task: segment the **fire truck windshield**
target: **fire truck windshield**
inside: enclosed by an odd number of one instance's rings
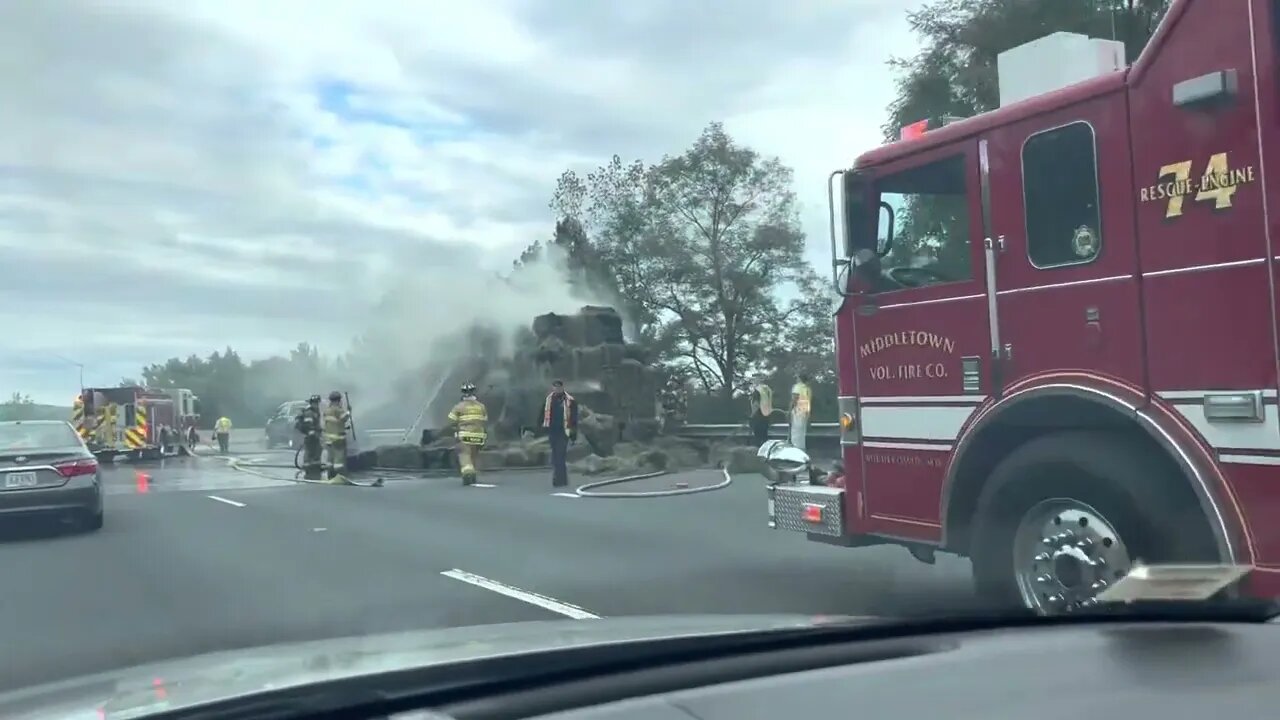
[[[877,224],[878,254],[882,254],[882,277],[876,289],[884,291],[966,280],[972,277],[970,249],[971,234],[965,171],[965,157],[959,154],[879,177],[873,182],[873,194],[882,207]]]

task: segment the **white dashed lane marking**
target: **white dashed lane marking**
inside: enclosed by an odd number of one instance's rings
[[[600,616],[574,605],[528,591],[458,569],[453,569],[440,573],[445,576],[457,580],[575,619],[600,619]]]
[[[207,495],[208,498],[225,504],[240,508],[246,507],[246,504],[218,496],[214,495]]]

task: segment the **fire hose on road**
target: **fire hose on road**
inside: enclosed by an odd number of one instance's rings
[[[634,499],[668,497],[693,494],[723,489],[732,484],[732,477],[727,468],[721,468],[723,480],[717,484],[692,487],[680,487],[658,490],[636,491],[609,491],[601,492],[596,489],[672,474],[668,470],[663,470],[595,481],[578,487],[575,491],[578,496],[590,498],[621,499],[627,498]]]
[[[570,491],[581,498],[632,499],[674,497],[726,489],[734,480],[727,467],[720,467],[722,479],[712,484],[690,486],[678,481],[674,487],[640,490],[605,489],[679,473],[669,470],[658,470],[590,481]],[[322,481],[309,481],[302,477],[301,459],[302,451],[300,446],[295,452],[291,463],[266,463],[227,458],[229,465],[234,469],[269,479],[291,481],[300,483],[327,484]],[[684,425],[676,434],[689,438],[735,440],[748,428],[746,422],[720,425]],[[373,467],[368,469],[380,475],[370,482],[352,482],[360,486],[381,486],[385,476],[398,477],[448,476],[455,471],[447,469],[416,469],[385,467]],[[816,423],[811,426],[811,435],[824,439],[838,434],[838,426],[834,423]],[[486,472],[549,470],[549,466],[494,468]],[[776,423],[770,427],[770,435],[785,436],[788,430],[786,424]],[[282,477],[261,472],[266,469],[294,470],[294,477]],[[392,430],[375,430],[368,433],[374,435],[391,434]],[[393,431],[402,436],[403,429]],[[202,457],[210,456],[198,453]]]
[[[728,488],[732,483],[732,477],[727,468],[721,468],[723,479],[715,484],[647,490],[604,490],[604,488],[675,474],[667,470],[660,470],[598,480],[579,486],[573,492],[581,497],[607,499],[636,499],[670,497],[701,493]],[[328,484],[323,481],[308,480],[302,477],[302,470],[300,461],[302,450],[298,449],[295,454],[292,464],[247,462],[238,458],[228,458],[228,463],[233,469],[273,480],[288,480],[299,483]],[[372,468],[376,472],[415,477],[420,477],[424,471],[398,468]],[[295,469],[294,477],[285,478],[260,472],[264,469]],[[383,486],[385,478],[378,477],[369,482],[351,481],[355,486]],[[504,470],[524,470],[551,469],[545,468],[504,468]],[[442,476],[452,471],[441,471]]]

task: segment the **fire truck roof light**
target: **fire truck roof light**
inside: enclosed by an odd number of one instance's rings
[[[900,140],[910,140],[917,139],[929,132],[946,126],[966,118],[948,115],[934,118],[928,118],[911,123],[902,127],[900,131]]]
[[[900,132],[900,140],[911,140],[916,139],[924,135],[929,128],[929,120],[925,119],[903,126]]]

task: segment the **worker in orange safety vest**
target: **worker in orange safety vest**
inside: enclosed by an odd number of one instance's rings
[[[541,425],[547,433],[550,444],[553,487],[563,487],[568,485],[567,455],[569,445],[577,441],[579,412],[577,401],[567,393],[561,380],[554,380],[550,394],[546,395],[541,421]]]

